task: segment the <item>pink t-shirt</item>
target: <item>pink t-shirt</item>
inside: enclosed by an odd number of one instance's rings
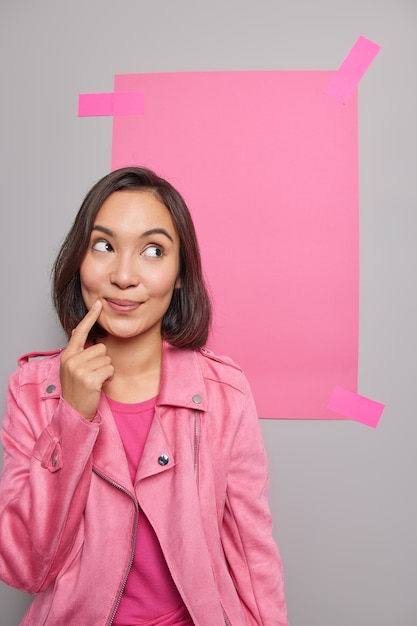
[[[113,624],[119,626],[193,626],[191,618],[173,581],[156,535],[150,523],[141,510],[139,515],[135,556]],[[108,398],[108,402],[111,409],[124,446],[132,482],[133,484],[153,417],[157,397],[144,402],[132,404],[121,403]]]

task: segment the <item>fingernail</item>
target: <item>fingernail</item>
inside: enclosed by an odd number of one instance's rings
[[[101,306],[101,301],[99,300],[97,300],[94,304],[92,308],[95,310],[98,310]]]

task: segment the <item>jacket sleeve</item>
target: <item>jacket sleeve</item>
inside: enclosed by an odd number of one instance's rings
[[[246,380],[246,397],[234,439],[228,476],[225,511],[223,520],[222,539],[223,546],[233,580],[250,626],[288,626],[286,605],[284,593],[283,570],[278,549],[272,535],[272,522],[268,499],[268,475],[267,460],[258,418],[251,391]]]
[[[79,528],[89,489],[92,465],[92,451],[100,424],[87,422],[63,399],[56,400],[57,406],[49,422],[43,414],[41,402],[33,393],[22,401],[25,391],[19,384],[19,370],[10,378],[7,394],[6,410],[1,433],[3,447],[4,463],[0,486],[0,578],[8,584],[28,593],[36,593],[47,588],[57,575],[70,551]]]

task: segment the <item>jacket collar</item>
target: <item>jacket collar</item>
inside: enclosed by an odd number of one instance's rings
[[[204,379],[201,368],[199,351],[177,348],[164,341],[162,352],[162,371],[160,389],[157,406],[167,405],[196,409],[203,411],[207,411],[207,397]],[[59,359],[54,359],[54,366],[50,368],[42,390],[42,397],[60,397],[61,389],[59,375]]]
[[[159,396],[158,401],[158,405],[166,405],[177,406],[207,411],[207,397],[205,384],[200,363],[200,353],[197,351],[177,348],[163,341],[162,364],[162,372]]]

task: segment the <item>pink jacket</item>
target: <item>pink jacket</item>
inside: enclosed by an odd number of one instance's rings
[[[196,352],[176,349],[164,343],[162,380],[156,411],[133,489],[122,444],[104,394],[93,422],[86,421],[60,397],[59,352],[39,360],[29,360],[30,355],[19,359],[20,368],[10,377],[5,418],[3,424],[4,467],[0,485],[0,578],[8,584],[37,595],[21,624],[30,626],[110,626],[131,564],[137,518],[142,509],[152,523],[176,585],[196,626],[287,626],[281,560],[271,534],[271,518],[268,505],[266,458],[254,402],[244,374],[230,359],[216,356],[206,349]]]

